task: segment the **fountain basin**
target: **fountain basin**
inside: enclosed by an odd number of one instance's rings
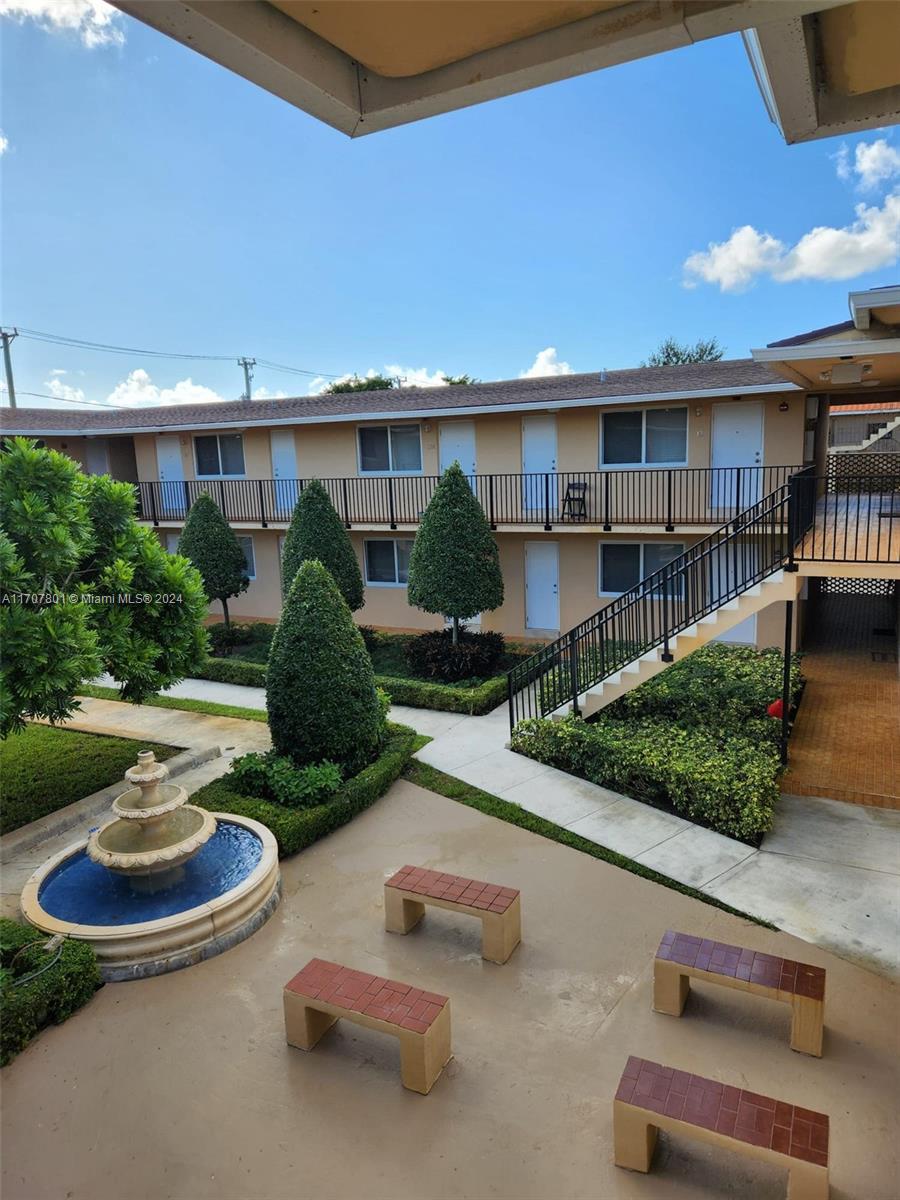
[[[90,835],[87,846],[87,855],[94,862],[111,871],[126,874],[147,874],[172,871],[192,857],[216,834],[216,820],[208,811],[183,803],[183,790],[179,788],[182,797],[170,807],[160,806],[164,811],[158,814],[155,810],[116,808],[129,793],[114,802],[113,809],[124,813]]]
[[[218,830],[181,869],[181,876],[171,887],[145,894],[131,890],[127,876],[111,873],[87,856],[88,841],[76,842],[53,857],[31,876],[21,894],[21,910],[26,920],[48,934],[61,933],[92,944],[104,979],[112,981],[146,977],[176,970],[213,956],[242,941],[262,925],[273,912],[281,895],[277,843],[270,830],[258,822],[231,814],[207,814]]]

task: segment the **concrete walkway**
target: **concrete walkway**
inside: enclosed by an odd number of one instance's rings
[[[759,850],[507,750],[509,732],[505,706],[482,718],[395,706],[390,716],[434,739],[417,753],[421,761],[524,808],[586,838],[850,960],[896,978],[900,972],[900,813],[805,796],[781,796],[773,829]],[[264,709],[264,690],[190,679],[170,690],[172,695]],[[172,721],[228,721],[145,707],[137,712],[161,715],[158,719],[130,717],[149,721],[146,733],[162,741],[171,740]],[[98,701],[86,701],[86,715],[96,714]],[[253,726],[252,722],[231,721],[232,726]],[[265,726],[258,726],[256,736],[266,736]]]

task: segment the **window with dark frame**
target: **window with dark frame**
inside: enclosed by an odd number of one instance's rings
[[[635,588],[642,580],[653,574],[684,553],[684,544],[652,542],[636,543],[602,542],[600,546],[600,564],[599,595],[617,595]],[[678,595],[682,589],[679,581]]]
[[[359,468],[361,473],[400,474],[422,472],[422,462],[420,428],[418,424],[404,425],[362,426],[358,428]]]
[[[241,434],[225,434],[223,435],[197,435],[194,439],[196,470],[198,478],[233,477],[244,477],[245,469],[243,447]]]
[[[669,409],[657,408],[602,413],[602,464],[630,466],[680,464],[687,461],[687,408],[682,407]]]
[[[380,538],[364,540],[364,551],[366,583],[383,586],[405,586],[408,581],[409,560],[413,544],[413,539],[397,539]]]

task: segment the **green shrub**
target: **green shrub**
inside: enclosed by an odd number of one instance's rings
[[[22,925],[7,919],[0,919],[0,962],[2,966],[2,981],[0,985],[0,1066],[9,1063],[43,1027],[49,1024],[59,1024],[87,1002],[102,982],[94,951],[88,944],[69,939],[57,950],[47,952],[41,948],[49,937],[30,926]],[[26,976],[39,971],[30,981]]]
[[[474,687],[456,687],[446,684],[389,676],[376,676],[376,681],[389,695],[394,704],[440,711],[454,712],[472,715],[481,715],[492,711],[507,698],[507,682],[505,676],[499,676],[485,681]]]
[[[470,620],[481,612],[495,609],[503,603],[504,589],[498,549],[485,514],[458,462],[454,462],[444,473],[421,519],[410,557],[407,594],[409,603],[427,612],[449,616],[453,621],[452,641],[457,640],[460,621]]]
[[[197,678],[241,686],[266,687],[266,665],[247,661],[239,658],[208,658],[195,674]]]
[[[208,494],[202,492],[190,507],[178,544],[178,553],[190,560],[202,576],[204,589],[210,600],[218,600],[222,603],[225,626],[230,624],[227,600],[247,590],[249,582],[244,554],[236,535],[220,509]]]
[[[364,600],[363,583],[359,563],[346,529],[336,511],[326,490],[318,480],[311,480],[302,491],[296,503],[285,538],[282,559],[282,581],[283,595],[287,597],[296,572],[304,561],[319,561],[330,572],[350,610],[354,611],[362,607]]]
[[[266,702],[274,749],[300,766],[327,761],[336,762],[346,774],[355,774],[375,757],[383,735],[384,719],[376,689],[371,659],[333,576],[316,560],[301,564],[288,595],[273,641],[266,671]]]
[[[289,759],[270,751],[264,754],[250,753],[235,759],[232,764],[231,775],[238,791],[247,796],[269,800],[290,808],[308,808],[326,802],[340,788],[342,780],[340,769],[334,764],[327,762],[298,767]]]
[[[311,808],[297,809],[240,794],[232,774],[207,785],[192,796],[191,802],[211,811],[236,814],[259,821],[270,829],[276,838],[281,856],[291,855],[308,846],[349,821],[379,798],[401,774],[415,747],[417,738],[416,732],[408,727],[390,724],[386,729],[386,740],[377,759],[344,783],[339,791],[326,803]]]
[[[472,632],[461,628],[454,643],[453,630],[430,631],[409,639],[406,648],[406,661],[411,672],[418,676],[452,683],[474,677],[484,677],[492,675],[504,651],[504,638],[497,632]]]
[[[776,745],[734,735],[722,736],[698,726],[690,728],[669,721],[638,717],[627,721],[608,718],[590,724],[572,716],[560,722],[530,719],[519,724],[512,735],[512,748],[536,760],[648,802],[669,804],[681,815],[732,837],[753,841],[771,827],[773,809],[779,795],[778,778],[782,766]]]
[[[769,703],[782,695],[783,653],[775,648],[758,651],[751,647],[710,644],[672,665],[603,710],[603,719],[646,717],[664,718],[686,726],[703,726],[711,729],[761,737],[767,740],[779,740],[781,723],[766,716]],[[797,704],[804,682],[800,667],[801,655],[791,657],[791,695],[793,704]]]

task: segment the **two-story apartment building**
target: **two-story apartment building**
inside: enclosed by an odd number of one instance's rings
[[[452,461],[461,462],[496,534],[505,581],[504,605],[481,617],[482,628],[499,630],[513,638],[546,640],[573,626],[779,487],[804,466],[825,470],[829,397],[837,389],[843,402],[870,400],[874,390],[900,386],[900,344],[896,323],[900,289],[882,289],[865,318],[772,345],[746,359],[451,386],[98,412],[21,409],[4,413],[4,431],[31,435],[79,460],[86,470],[136,481],[141,516],[174,551],[190,504],[204,490],[218,502],[244,544],[251,584],[231,607],[237,618],[277,619],[280,608],[280,553],[292,508],[301,489],[312,477],[324,481],[358,553],[366,588],[360,623],[409,630],[434,628],[440,620],[407,604],[407,565],[416,528],[441,473]],[[766,645],[781,643],[782,605],[774,604],[727,632],[727,640]],[[726,583],[736,564],[725,554],[715,572]]]

